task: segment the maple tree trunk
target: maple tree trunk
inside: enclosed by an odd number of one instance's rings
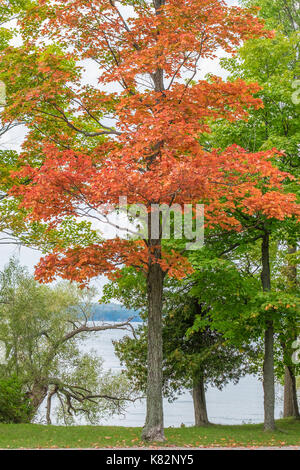
[[[142,439],[148,441],[164,441],[163,402],[162,390],[163,382],[162,372],[163,364],[162,316],[163,286],[164,274],[159,263],[154,261],[149,263],[147,278],[148,321],[147,373],[147,411],[145,424],[142,434]],[[149,214],[148,223],[148,232],[150,236],[149,245],[153,249],[152,253],[157,261],[161,258],[161,224],[159,228],[158,238],[153,239],[151,233],[151,214]],[[152,75],[155,91],[159,93],[164,90],[164,71],[158,68]],[[162,142],[157,142],[152,155],[148,161],[149,169],[155,160],[155,157],[159,155]],[[160,15],[162,6],[166,0],[153,0],[156,15]]]
[[[195,422],[195,426],[204,426],[209,424],[206,402],[204,381],[202,377],[198,380],[194,380],[192,394],[193,398],[194,410]]]
[[[274,330],[272,318],[268,318],[266,322],[266,327],[264,340],[265,348],[264,354],[263,373],[264,403],[264,428],[266,431],[275,429],[275,389],[274,366]],[[271,291],[271,285],[270,263],[269,256],[269,233],[265,231],[262,242],[262,270],[261,275],[262,287],[264,291]]]
[[[283,416],[284,418],[289,417],[293,417],[300,420],[300,416],[297,395],[296,378],[291,367],[285,366],[284,392],[284,405]]]
[[[147,411],[146,420],[142,435],[142,439],[149,441],[164,441],[163,416],[163,409],[162,386],[163,381],[162,374],[163,347],[162,340],[162,303],[163,281],[163,273],[160,266],[157,262],[156,264],[150,264],[147,279],[148,307],[148,344],[147,363],[148,367],[147,386]]]
[[[266,330],[265,331],[265,349],[263,371],[264,402],[264,430],[275,430],[275,390],[274,367],[274,330],[272,321],[268,321]]]

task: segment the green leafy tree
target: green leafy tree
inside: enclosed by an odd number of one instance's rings
[[[195,426],[209,425],[206,403],[205,391],[209,385],[221,389],[230,381],[237,383],[241,377],[249,371],[251,350],[250,346],[241,351],[226,340],[222,334],[210,328],[209,308],[204,308],[195,297],[191,296],[191,284],[190,280],[179,282],[168,278],[164,291],[163,326],[163,393],[170,401],[176,399],[176,395],[187,389],[191,389],[194,403]],[[122,364],[126,366],[126,374],[135,387],[137,391],[146,392],[147,376],[147,307],[144,294],[146,288],[144,278],[132,268],[123,270],[123,276],[105,286],[103,300],[108,301],[113,298],[118,299],[127,307],[140,309],[145,322],[133,331],[133,336],[126,336],[119,341],[114,341],[115,351]],[[205,326],[192,334],[188,335],[186,331],[190,330],[198,316],[205,320]]]
[[[32,408],[32,417],[36,415],[45,399],[47,403],[47,422],[51,424],[51,404],[54,397],[56,398],[58,416],[69,424],[75,415],[83,415],[91,422],[95,423],[105,416],[120,412],[128,400],[133,400],[130,385],[122,375],[103,370],[103,360],[95,353],[83,353],[80,349],[80,342],[93,332],[128,327],[128,322],[119,323],[112,325],[93,323],[92,297],[96,292],[79,290],[75,285],[59,284],[52,288],[39,284],[13,259],[0,275],[0,341],[5,345],[6,357],[5,362],[1,367],[1,377],[6,380],[15,375],[22,386],[22,390],[30,400]]]
[[[278,380],[282,380],[285,366],[289,367],[295,376],[299,373],[299,366],[292,363],[292,353],[291,330],[295,328],[294,335],[299,334],[299,327],[295,321],[299,316],[299,291],[294,288],[288,288],[287,277],[286,252],[273,240],[270,246],[270,257],[273,289],[266,292],[261,292],[260,267],[261,263],[259,241],[251,246],[247,243],[241,244],[229,255],[216,258],[215,253],[205,253],[194,255],[195,272],[193,276],[195,283],[191,293],[203,302],[206,306],[210,306],[211,327],[222,333],[228,341],[242,348],[249,343],[255,345],[256,355],[252,357],[253,363],[253,370],[259,373],[264,357],[262,349],[264,334],[268,319],[272,318],[274,333],[274,373]],[[198,316],[195,321],[192,329],[197,331],[205,325],[202,318]],[[297,407],[296,384],[294,390],[294,399]]]
[[[275,32],[274,38],[254,39],[246,42],[239,50],[235,58],[223,59],[222,64],[230,73],[229,81],[241,78],[247,81],[257,81],[262,88],[257,95],[262,99],[264,106],[259,110],[250,112],[248,121],[233,123],[217,122],[214,126],[214,132],[206,138],[205,145],[214,147],[217,143],[222,148],[233,142],[252,151],[260,151],[276,147],[284,152],[282,156],[274,160],[274,164],[283,170],[293,174],[295,179],[286,179],[286,190],[299,195],[299,187],[296,182],[299,177],[299,104],[297,87],[299,75],[299,9],[295,0],[246,0],[241,3],[249,6],[255,4],[261,7],[260,15]],[[288,244],[290,253],[296,253],[299,236],[299,225],[296,220],[284,221],[282,216],[282,208],[279,204],[274,218],[265,218],[260,211],[250,216],[244,211],[237,210],[236,215],[243,225],[244,241],[261,239],[261,286],[264,298],[286,296],[286,287],[278,293],[278,285],[272,278],[270,251],[270,244],[274,239],[285,249]],[[268,319],[265,332],[265,376],[264,380],[265,396],[266,427],[270,429],[274,428],[274,405],[275,401],[274,386],[274,321],[276,322],[277,312],[273,309],[269,309],[264,313]],[[285,407],[285,416],[290,415],[298,416],[295,389],[295,369],[288,359],[297,329],[298,315],[295,311],[294,319],[290,321],[290,338],[281,344],[285,346],[284,357],[289,364],[286,365],[286,379],[290,391],[287,395],[293,406]],[[297,284],[297,270],[290,265],[290,273],[294,273],[294,285]],[[269,198],[267,187],[264,188],[264,198]]]

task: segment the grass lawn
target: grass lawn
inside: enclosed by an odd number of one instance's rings
[[[117,447],[143,447],[147,445],[140,440],[141,428],[135,428],[100,426],[46,426],[34,424],[0,424],[0,448],[93,448],[104,447],[108,448]],[[164,446],[194,447],[227,446],[234,447],[245,446],[249,447],[266,446],[277,446],[300,445],[300,421],[289,419],[277,420],[277,429],[274,433],[264,432],[262,424],[251,424],[227,426],[223,425],[212,425],[200,428],[193,427],[175,428],[169,428],[165,429],[166,441]],[[158,442],[151,445],[162,446]]]

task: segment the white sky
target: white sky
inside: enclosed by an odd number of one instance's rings
[[[21,263],[29,268],[33,273],[34,266],[39,260],[41,255],[38,251],[23,247],[8,245],[0,245],[0,270],[8,262],[11,256],[15,256],[19,258]],[[0,138],[0,149],[12,149],[19,150],[26,133],[26,129],[20,127],[14,129]],[[214,60],[203,60],[200,65],[201,69],[198,78],[203,78],[208,72],[226,78],[226,72],[220,67],[219,58]],[[86,70],[83,78],[84,82],[97,84],[97,80],[98,72],[96,64],[85,63]],[[104,282],[104,278],[102,277],[93,284],[100,289]],[[228,5],[238,5],[238,0],[227,0]],[[220,52],[220,57],[225,55]]]

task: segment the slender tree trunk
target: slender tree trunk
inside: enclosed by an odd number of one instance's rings
[[[163,415],[162,382],[163,384],[162,371],[163,350],[162,337],[162,303],[163,281],[163,273],[159,263],[154,264],[150,264],[147,279],[148,303],[148,348],[147,363],[148,367],[147,388],[147,411],[146,420],[142,435],[143,439],[149,441],[164,441]]]
[[[266,431],[275,429],[275,389],[274,366],[274,333],[273,322],[271,318],[268,318],[266,322],[265,339],[265,348],[263,370],[264,405],[264,428]],[[262,270],[261,275],[262,287],[264,291],[271,291],[271,285],[270,263],[269,256],[269,233],[265,231],[262,242]]]
[[[297,395],[296,378],[293,371],[291,367],[285,366],[285,371],[284,394],[284,409],[283,414],[284,418],[289,417],[293,417],[297,419],[300,419],[299,409]]]
[[[47,424],[50,425],[52,424],[51,419],[51,410],[52,398],[56,393],[58,389],[57,385],[56,387],[55,385],[52,390],[48,393],[47,401],[46,418]]]
[[[274,367],[274,331],[272,321],[267,322],[267,327],[265,331],[265,352],[263,370],[264,403],[264,430],[275,430],[275,390]]]
[[[297,395],[296,379],[293,368],[287,364],[285,366],[284,391],[284,396],[283,417],[295,417],[296,419],[300,419],[299,409]],[[297,268],[295,264],[288,264],[288,278],[290,285],[289,287],[292,288],[297,286]],[[297,250],[297,246],[288,246],[288,254],[294,254]],[[292,329],[291,336],[291,343],[297,338],[296,330],[296,326],[294,331]],[[290,356],[293,352],[289,351],[285,355]]]
[[[195,426],[204,426],[209,424],[206,402],[205,389],[203,377],[198,380],[194,380],[192,394],[193,398],[194,410],[195,422]]]

